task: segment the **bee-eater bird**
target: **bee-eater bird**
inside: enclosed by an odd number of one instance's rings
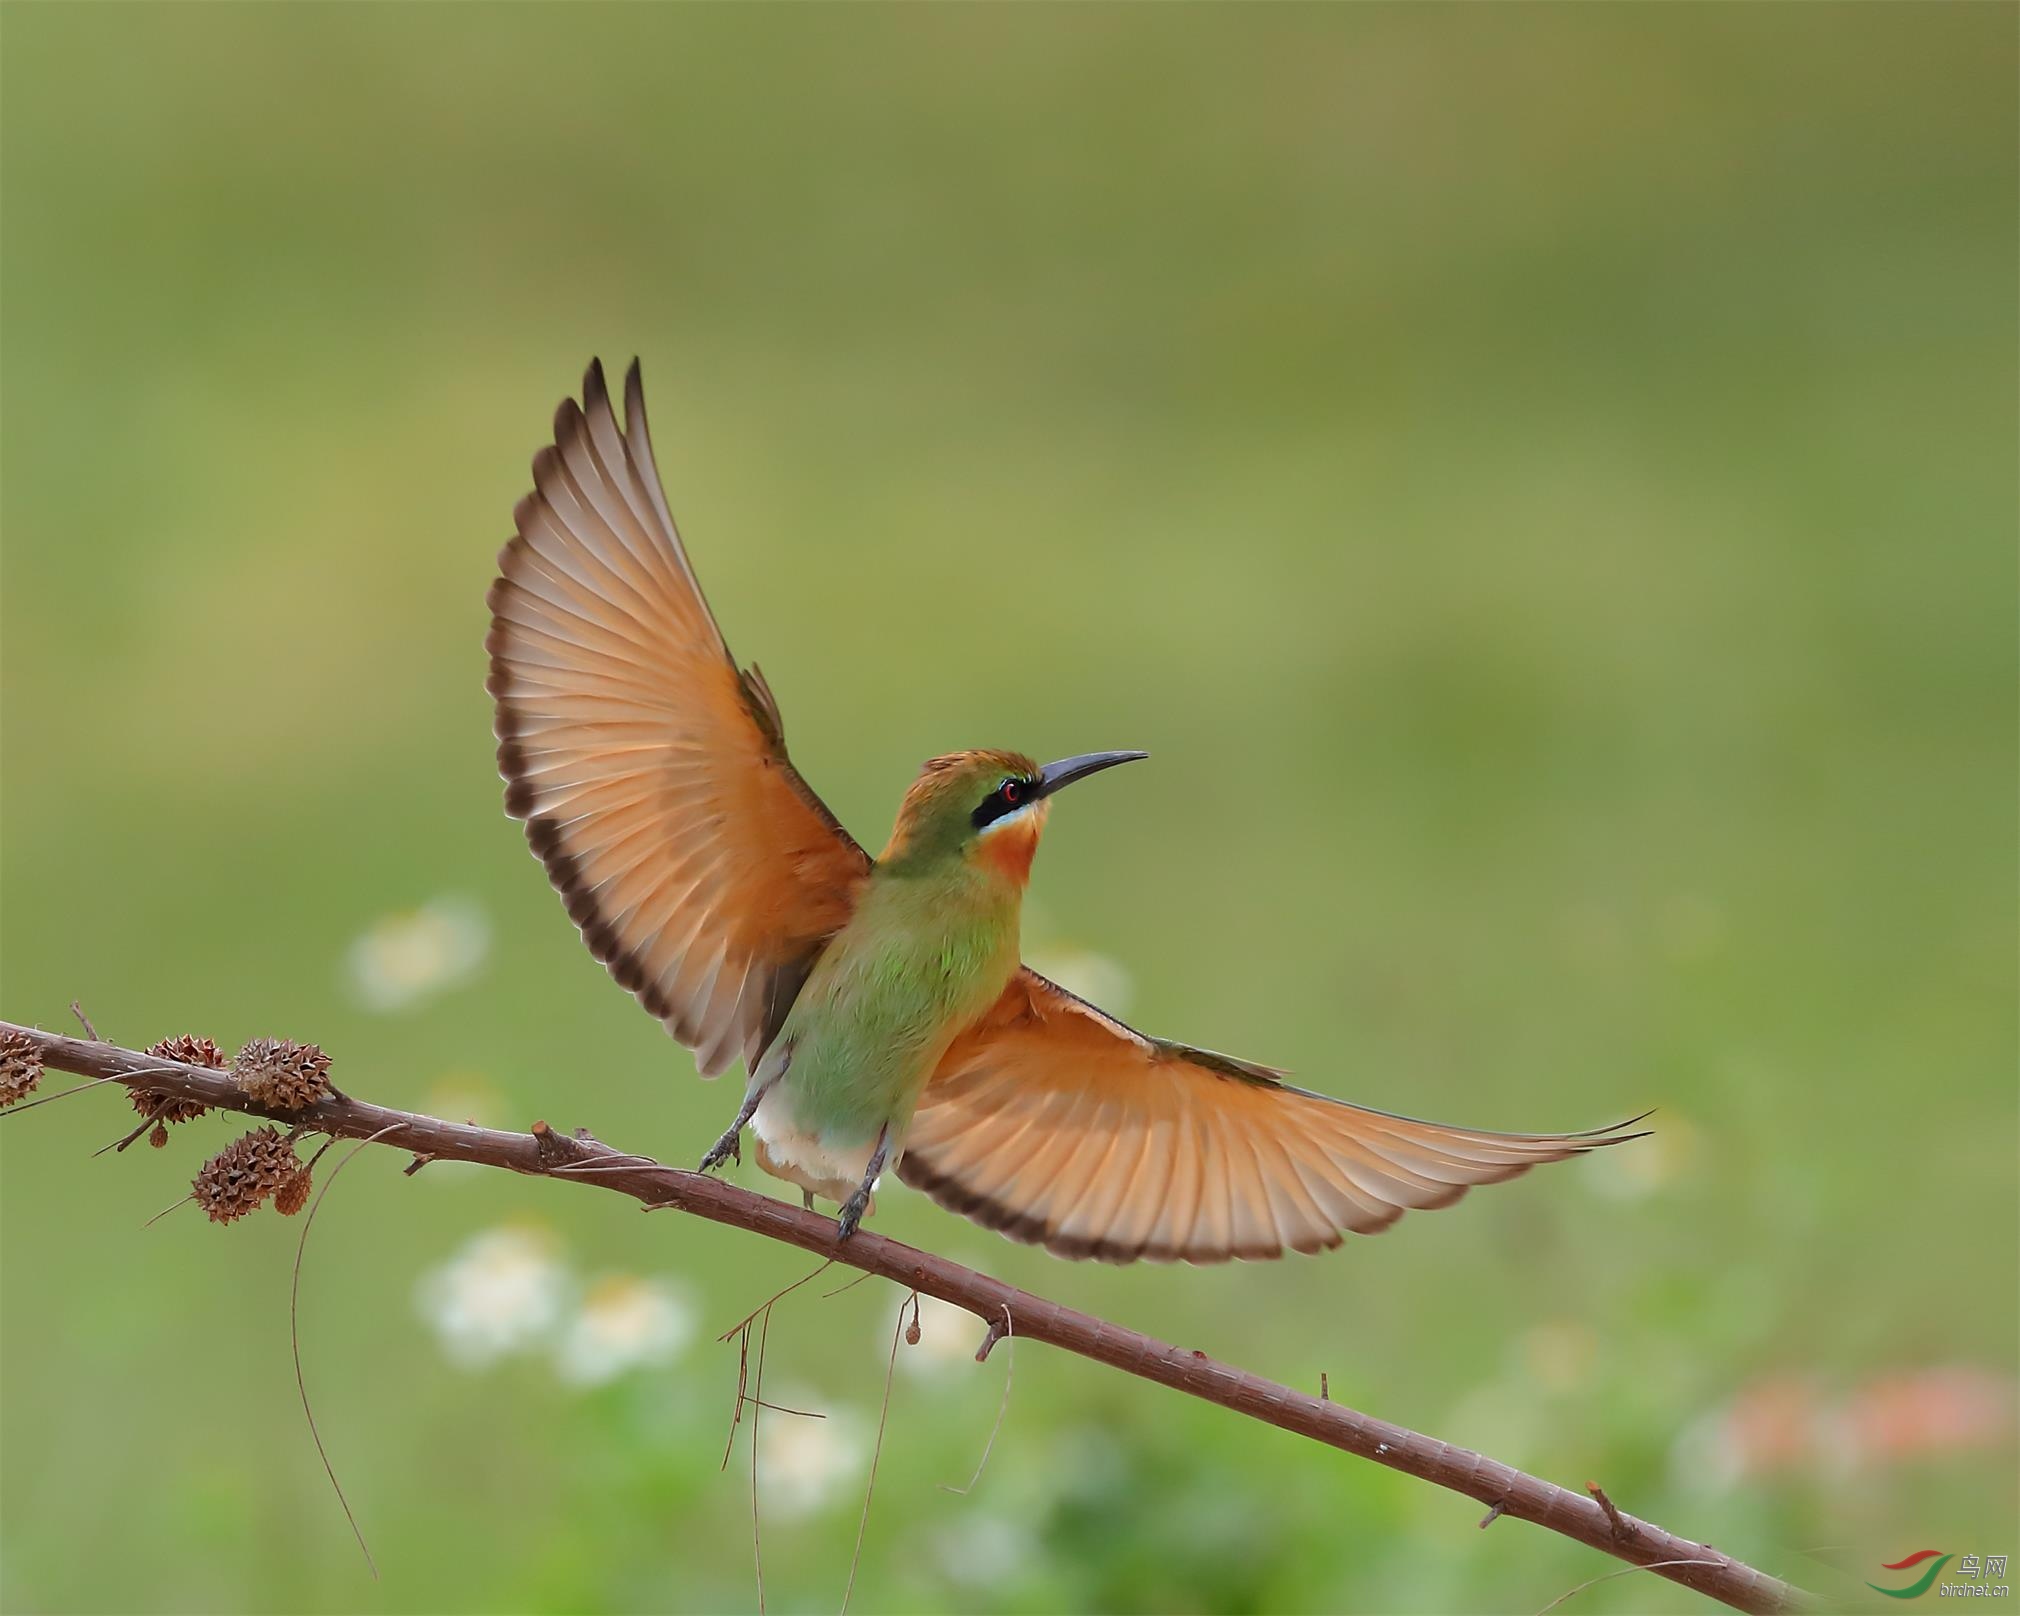
[[[874,860],[850,836],[788,761],[778,705],[756,665],[739,670],[707,604],[662,492],[635,361],[620,428],[599,362],[559,409],[490,593],[489,676],[506,798],[594,956],[715,1076],[740,1057],[749,1075],[742,1106],[701,1167],[735,1156],[746,1124],[763,1170],[840,1205],[839,1238],[852,1235],[887,1169],[959,1214],[1069,1258],[1207,1262],[1315,1251],[1545,1163],[1634,1137],[1619,1127],[1568,1134],[1508,1134],[1450,1127],[1370,1110],[1289,1085],[1280,1070],[1137,1032],[1020,963],[1020,903],[1052,799],[1069,785],[1146,754],[1096,751],[1042,766],[1016,751],[975,750],[932,759],[904,796],[889,843]]]

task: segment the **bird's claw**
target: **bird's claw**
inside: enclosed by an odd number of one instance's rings
[[[741,1166],[740,1133],[739,1129],[716,1142],[702,1159],[697,1169],[699,1173],[706,1173],[726,1160],[732,1160]]]
[[[842,1205],[837,1220],[837,1243],[847,1241],[857,1230],[867,1207],[868,1197],[858,1192]]]

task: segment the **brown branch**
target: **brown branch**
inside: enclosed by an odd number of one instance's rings
[[[1494,1460],[1274,1382],[1041,1297],[865,1229],[838,1244],[833,1220],[719,1180],[617,1151],[586,1135],[567,1136],[540,1122],[529,1134],[488,1129],[333,1096],[293,1113],[262,1106],[238,1090],[227,1071],[188,1065],[103,1043],[0,1023],[35,1042],[46,1066],[87,1077],[106,1078],[331,1135],[369,1140],[427,1159],[472,1162],[526,1174],[585,1183],[635,1198],[649,1210],[673,1209],[750,1232],[891,1280],[967,1310],[989,1327],[984,1349],[1011,1327],[1017,1338],[1043,1342],[1380,1464],[1494,1507],[1495,1515],[1525,1520],[1746,1612],[1776,1612],[1810,1607],[1811,1596],[1722,1553]]]

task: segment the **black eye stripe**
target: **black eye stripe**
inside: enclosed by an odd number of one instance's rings
[[[1035,796],[1035,781],[1013,777],[1002,782],[976,807],[971,816],[973,826],[980,829],[1028,804]]]

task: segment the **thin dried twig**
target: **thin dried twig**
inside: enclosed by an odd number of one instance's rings
[[[1718,1561],[1703,1559],[1680,1559],[1633,1566],[1600,1575],[1577,1585],[1552,1600],[1536,1612],[1534,1616],[1545,1616],[1578,1594],[1602,1583],[1644,1571],[1661,1571],[1676,1567],[1716,1565]]]
[[[300,1348],[299,1313],[301,1273],[308,1237],[320,1207],[340,1173],[371,1143],[391,1131],[390,1127],[365,1139],[340,1161],[320,1188],[303,1221],[293,1265],[290,1298],[290,1333],[294,1370],[303,1410],[320,1459],[374,1580],[379,1579],[376,1563],[332,1466],[318,1428],[307,1392]]]
[[[143,1229],[151,1227],[184,1204],[193,1204],[196,1197],[192,1194],[185,1194],[184,1196],[150,1217],[142,1226]]]
[[[858,1569],[877,1476],[882,1444],[887,1426],[896,1356],[901,1333],[905,1333],[905,1314],[908,1304],[912,1311],[911,1333],[915,1339],[919,1330],[919,1293],[914,1289],[901,1302],[896,1315],[882,1397],[879,1420],[870,1463],[865,1495],[840,1614],[847,1616]]]
[[[763,1310],[759,1327],[758,1359],[751,1417],[751,1513],[755,1577],[759,1614],[763,1616],[766,1610],[760,1519],[759,1464],[759,1441],[761,1414],[765,1405],[761,1396],[772,1304],[767,1304]]]
[[[733,1452],[735,1435],[740,1426],[744,1411],[751,1399],[746,1390],[749,1373],[749,1326],[747,1322],[737,1333],[739,1340],[738,1382],[733,1404],[732,1417],[719,1470],[725,1471]]]
[[[736,1338],[739,1345],[738,1383],[721,1468],[726,1470],[745,1408],[751,1409],[751,1509],[755,1571],[760,1614],[765,1609],[758,1482],[758,1440],[761,1411],[767,1409],[800,1417],[825,1418],[823,1414],[767,1403],[761,1393],[771,1311],[788,1295],[813,1280],[833,1264],[830,1258],[802,1277],[781,1288],[717,1338],[724,1343]],[[750,1337],[753,1327],[759,1330],[755,1383],[750,1373]],[[651,1163],[649,1157],[609,1163],[613,1170]]]
[[[16,1104],[0,1112],[0,1120],[14,1117],[36,1108],[108,1083],[118,1081],[116,1077],[106,1076],[73,1086],[55,1093]]]
[[[102,1156],[108,1153],[122,1153],[143,1135],[151,1130],[166,1110],[169,1102],[164,1098],[155,1103],[141,1123],[125,1136],[102,1147],[93,1153],[94,1157]]]
[[[1006,1417],[1014,1376],[1015,1349],[1014,1344],[1014,1325],[1006,1308],[1004,1318],[1004,1337],[1013,1341],[1006,1360],[1005,1380],[995,1421],[975,1470],[968,1483],[959,1487],[944,1483],[939,1484],[942,1491],[961,1496],[969,1494],[979,1482]]]
[[[133,1050],[0,1022],[39,1046],[45,1066],[85,1077],[103,1077],[338,1137],[383,1141],[393,1149],[577,1182],[628,1196],[651,1209],[675,1210],[740,1229],[900,1283],[967,1310],[990,1325],[986,1350],[1013,1320],[1016,1333],[1377,1463],[1501,1509],[1502,1516],[1528,1521],[1746,1612],[1779,1612],[1809,1605],[1809,1595],[1738,1560],[1644,1521],[1624,1540],[1596,1500],[1485,1457],[1079,1311],[866,1229],[838,1243],[833,1220],[715,1178],[662,1166],[626,1166],[608,1146],[543,1130],[521,1133],[475,1127],[332,1095],[296,1113],[275,1112],[238,1091],[227,1073],[149,1056]],[[593,1176],[554,1173],[571,1162],[601,1162],[610,1168]]]
[[[832,1266],[835,1259],[829,1258],[807,1274],[778,1290],[718,1337],[718,1342],[726,1342],[743,1331],[762,1315],[766,1314],[785,1297],[811,1281]]]
[[[753,1395],[748,1399],[754,1406],[770,1411],[795,1417],[819,1420],[823,1420],[827,1417],[825,1412],[799,1409],[761,1399]]]

